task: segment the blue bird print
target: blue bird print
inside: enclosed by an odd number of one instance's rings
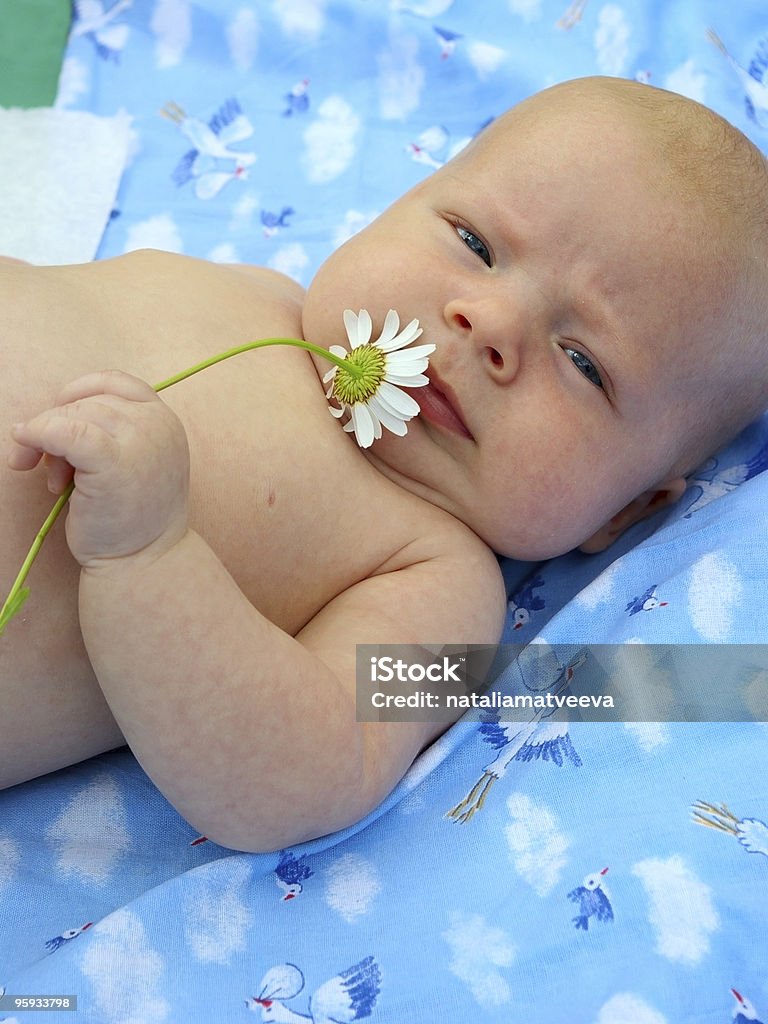
[[[576,928],[587,931],[589,927],[589,918],[594,917],[597,921],[606,922],[613,921],[614,917],[613,910],[602,881],[608,870],[607,866],[599,872],[587,875],[582,884],[567,894],[568,899],[579,904],[579,913],[572,920]]]
[[[718,805],[699,800],[692,807],[692,819],[697,824],[734,836],[747,852],[759,854],[768,857],[768,824],[758,818],[747,818],[739,819],[728,807],[725,803]]]
[[[441,152],[448,144],[450,136],[446,128],[440,125],[434,125],[422,132],[416,141],[406,145],[405,150],[415,162],[423,164],[433,169],[439,169],[445,162],[448,156]]]
[[[118,0],[106,10],[100,0],[72,0],[72,24],[70,39],[82,36],[91,40],[100,58],[117,62],[121,51],[125,46],[129,33],[129,27],[124,24],[111,24],[122,11],[132,6],[133,0]]]
[[[688,518],[711,501],[728,493],[768,468],[768,444],[761,448],[748,460],[735,466],[731,466],[719,471],[719,461],[715,458],[707,460],[691,478],[684,500],[689,502],[683,518]]]
[[[433,30],[437,36],[441,49],[441,59],[445,60],[450,57],[453,53],[459,40],[463,38],[461,34],[452,31],[448,29],[444,29],[437,26],[433,26]]]
[[[259,995],[246,1000],[246,1007],[253,1012],[261,1011],[263,1021],[284,1024],[305,1024],[308,1020],[315,1024],[346,1024],[370,1016],[380,991],[381,973],[378,964],[371,955],[319,986],[309,998],[309,1014],[299,1013],[285,1005],[286,1001],[295,998],[304,989],[304,975],[296,965],[288,963],[276,966],[267,971],[262,980]]]
[[[68,929],[53,938],[46,941],[45,946],[49,953],[53,953],[63,945],[77,937],[92,926],[92,922],[88,922],[78,928]]]
[[[588,0],[574,0],[556,23],[556,27],[561,29],[568,30],[572,29],[582,19]]]
[[[542,718],[553,715],[554,709],[538,709],[530,721],[523,723],[516,721],[500,721],[497,716],[489,716],[480,726],[481,739],[500,753],[483,770],[482,775],[462,800],[447,812],[446,816],[458,823],[466,823],[481,809],[494,783],[503,777],[513,762],[526,762],[537,760],[550,761],[560,767],[567,761],[577,767],[581,766],[581,760],[570,738],[567,721],[542,722]],[[561,669],[560,675],[551,682],[550,692],[557,695],[567,688],[575,672],[586,660],[586,655],[580,654]]]
[[[284,95],[284,99],[287,105],[283,112],[283,116],[287,117],[297,114],[306,112],[309,108],[310,102],[308,93],[309,79],[305,78],[296,83],[288,93]]]
[[[736,1002],[733,1012],[733,1020],[734,1024],[762,1024],[758,1017],[757,1011],[751,1001],[745,997],[737,990],[732,987],[731,992]]]
[[[216,196],[229,181],[236,179],[244,180],[247,176],[249,167],[257,160],[256,153],[231,148],[232,144],[250,137],[254,132],[253,125],[243,112],[237,99],[229,98],[207,123],[199,118],[188,115],[178,104],[169,101],[160,112],[161,116],[175,123],[181,132],[192,144],[192,148],[186,152],[173,171],[172,178],[179,187],[194,179],[194,194],[200,199],[210,199]]]
[[[707,33],[708,38],[726,58],[742,85],[747,116],[761,128],[768,129],[768,40],[763,39],[759,42],[748,69],[739,64],[730,53],[721,39],[713,30],[709,29]]]
[[[306,863],[306,859],[303,855],[297,859],[291,851],[281,851],[280,859],[275,869],[276,883],[283,892],[282,900],[287,901],[293,899],[303,891],[303,882],[314,874],[312,870]]]
[[[668,602],[660,601],[656,596],[657,585],[652,585],[641,596],[636,596],[626,604],[625,611],[632,615],[636,614],[643,611],[649,611],[657,607],[663,607],[667,606]]]
[[[261,222],[263,226],[263,232],[265,237],[273,237],[282,228],[289,227],[287,218],[295,213],[294,209],[290,207],[283,207],[279,214],[266,210],[261,210]]]
[[[539,595],[534,593],[535,589],[544,586],[544,578],[537,574],[525,581],[518,590],[513,593],[508,602],[508,610],[512,618],[512,629],[517,630],[529,624],[532,612],[542,610],[545,606],[545,600]]]

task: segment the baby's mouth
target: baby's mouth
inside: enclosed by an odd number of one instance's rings
[[[427,421],[458,435],[474,440],[472,435],[465,423],[457,400],[448,387],[442,383],[434,372],[429,370],[428,374],[430,380],[429,384],[414,390],[413,395],[419,404],[421,413]]]

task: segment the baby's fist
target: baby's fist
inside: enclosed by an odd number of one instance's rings
[[[8,461],[12,469],[31,470],[44,455],[50,489],[60,493],[74,476],[74,486],[66,528],[67,540],[74,557],[83,567],[95,567],[107,560],[123,558],[151,549],[160,554],[175,544],[186,532],[189,465],[187,438],[180,420],[147,383],[119,371],[106,371],[81,378],[63,389],[56,406],[13,428],[15,447]]]

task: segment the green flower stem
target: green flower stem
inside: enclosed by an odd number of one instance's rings
[[[58,499],[37,534],[30,548],[0,613],[0,636],[8,622],[17,614],[29,595],[29,588],[22,587],[27,575],[42,545],[45,538],[52,527],[61,511],[68,502],[75,485],[71,483]]]
[[[324,348],[299,339],[289,338],[270,338],[244,344],[228,350],[204,361],[154,386],[156,392],[161,391],[207,368],[231,357],[255,349],[275,345],[286,345],[302,348],[330,361],[355,376],[360,377],[364,371],[358,367],[342,358],[334,355]]]
[[[353,376],[358,378],[364,373],[363,369],[345,359],[332,354],[325,349],[303,340],[292,338],[270,338],[247,343],[230,349],[206,360],[154,386],[154,391],[159,392],[207,368],[234,356],[251,350],[274,345],[286,345],[302,348],[332,362]],[[74,489],[74,483],[71,483],[58,499],[37,534],[30,548],[5,602],[0,611],[0,636],[8,623],[19,611],[29,595],[29,589],[23,586],[32,565],[46,537],[62,510],[67,504]]]

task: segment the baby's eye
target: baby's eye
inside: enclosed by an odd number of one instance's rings
[[[493,260],[489,249],[485,242],[477,235],[470,230],[460,225],[456,225],[456,229],[457,233],[471,251],[480,257],[489,268],[493,265]]]
[[[566,347],[564,350],[578,370],[584,377],[599,389],[604,390],[604,386],[599,372],[592,361],[580,351]]]

